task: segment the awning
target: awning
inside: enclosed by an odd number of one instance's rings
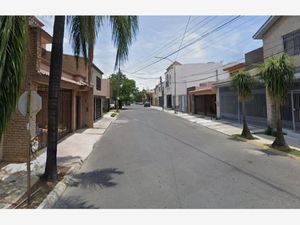
[[[194,96],[201,95],[212,95],[216,94],[216,89],[213,87],[204,87],[204,88],[193,90],[195,91],[190,91],[189,94],[192,95],[196,95]]]

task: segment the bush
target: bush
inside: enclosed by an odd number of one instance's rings
[[[111,117],[114,117],[118,114],[116,113],[115,112],[111,114]]]

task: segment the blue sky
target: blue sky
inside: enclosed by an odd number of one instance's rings
[[[135,79],[139,88],[148,88],[152,89],[159,81],[158,77],[163,75],[170,62],[165,60],[143,69],[142,68],[156,61],[158,57],[165,56],[179,48],[181,41],[183,46],[199,38],[208,32],[232,19],[235,16],[190,16],[151,16],[139,16],[139,31],[129,51],[129,59],[120,69],[130,78]],[[253,35],[266,20],[269,16],[241,16],[241,17],[219,30],[214,32],[181,51],[177,54],[170,56],[170,60],[176,60],[182,63],[193,63],[218,62],[222,61],[224,64],[234,61],[241,60],[246,52],[250,51],[263,45],[261,41],[252,39]],[[95,57],[94,62],[105,74],[106,78],[114,71],[114,67],[116,51],[111,40],[111,31],[108,24],[105,23],[99,34],[95,48]],[[52,35],[53,17],[49,16],[38,16],[45,24],[44,29]],[[69,40],[69,33],[66,28],[64,44],[64,52],[72,55],[72,49]],[[187,29],[183,41],[182,38],[187,25]]]

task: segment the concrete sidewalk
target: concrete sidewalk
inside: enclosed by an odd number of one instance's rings
[[[107,113],[100,119],[94,123],[94,128],[83,129],[79,130],[69,135],[59,142],[57,157],[59,167],[70,167],[77,164],[81,165],[83,161],[85,161],[94,148],[94,144],[102,137],[105,131],[116,118],[110,116],[112,112]],[[12,163],[0,168],[0,208],[9,208],[12,204],[16,202],[26,193],[27,187],[26,163]],[[40,151],[42,152],[36,159],[31,162],[31,181],[32,185],[36,184],[39,179],[39,175],[43,174],[45,168],[46,156],[46,148]]]
[[[222,120],[218,120],[212,119],[198,115],[194,115],[186,113],[179,112],[175,115],[174,110],[164,109],[164,112],[169,113],[175,116],[185,119],[189,121],[206,127],[210,129],[215,130],[222,133],[230,136],[238,134],[241,134],[242,130],[242,124],[235,123]],[[249,125],[249,127],[254,136],[259,139],[253,141],[264,145],[268,145],[272,144],[275,138],[271,136],[265,135],[263,133],[265,128]],[[290,147],[300,151],[300,134],[287,130],[286,133],[285,138]],[[157,110],[162,111],[162,107],[151,106],[151,108]]]

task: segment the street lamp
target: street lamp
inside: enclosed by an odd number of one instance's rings
[[[176,87],[176,72],[175,61],[172,60],[166,57],[154,57],[157,58],[164,59],[169,61],[173,64],[174,68],[173,66],[174,70],[173,68],[174,78],[174,88],[175,104],[174,112],[176,115],[177,111],[177,102]],[[164,99],[164,96],[163,97]]]

